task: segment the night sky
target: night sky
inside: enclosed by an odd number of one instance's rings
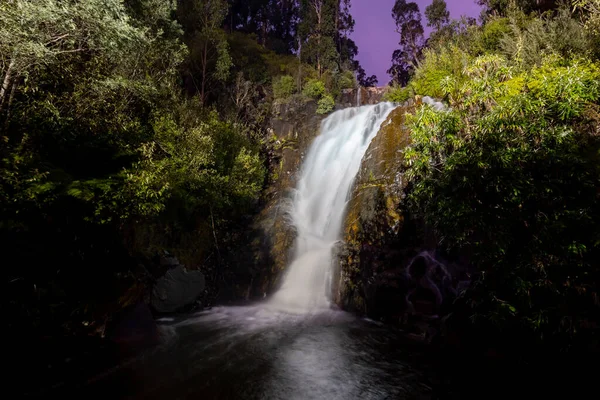
[[[395,25],[390,12],[396,0],[352,0],[351,12],[356,22],[355,29],[352,38],[357,44],[359,51],[358,59],[368,75],[376,74],[379,80],[379,85],[386,85],[390,79],[386,72],[390,65],[393,51],[398,48],[399,36],[395,31]],[[473,0],[446,0],[452,18],[456,19],[463,15],[479,18],[480,8]],[[414,0],[419,6],[422,13],[433,0]],[[426,21],[423,14],[423,24],[428,34],[429,30],[426,26]]]

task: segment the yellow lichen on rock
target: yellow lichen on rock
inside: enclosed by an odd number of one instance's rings
[[[367,281],[374,275],[376,266],[371,262],[377,251],[390,241],[390,235],[394,235],[401,231],[404,221],[400,207],[403,199],[406,182],[402,174],[404,167],[404,150],[410,143],[410,131],[405,127],[406,114],[415,110],[412,103],[395,108],[382,125],[378,133],[372,141],[364,157],[352,191],[344,227],[344,242],[338,254],[339,267],[340,271],[337,298],[342,307],[366,314],[369,301],[367,294]]]

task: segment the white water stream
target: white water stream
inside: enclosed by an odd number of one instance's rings
[[[306,312],[329,307],[331,294],[331,258],[334,244],[340,239],[345,210],[354,179],[360,167],[361,161],[371,141],[389,114],[396,106],[392,103],[381,103],[376,105],[371,105],[337,111],[325,119],[321,125],[321,133],[312,144],[303,163],[301,174],[293,198],[290,215],[298,233],[295,245],[295,255],[287,271],[281,289],[271,298],[270,305],[292,312]]]

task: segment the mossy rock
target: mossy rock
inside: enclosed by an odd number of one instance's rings
[[[414,110],[413,102],[398,107],[391,112],[370,144],[364,157],[352,191],[344,226],[342,247],[338,251],[337,259],[338,281],[335,286],[336,300],[341,307],[356,312],[366,314],[375,313],[380,306],[374,303],[378,295],[378,288],[397,288],[402,291],[404,275],[403,268],[414,252],[412,240],[407,240],[412,227],[406,225],[406,217],[402,211],[407,180],[404,175],[405,166],[404,151],[410,143],[410,133],[405,124],[406,115]]]

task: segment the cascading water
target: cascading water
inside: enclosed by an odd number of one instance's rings
[[[297,230],[297,237],[295,245],[295,256],[289,267],[281,288],[271,299],[271,305],[293,312],[306,312],[316,309],[328,308],[329,304],[331,281],[331,261],[333,246],[340,238],[346,203],[354,179],[360,167],[361,161],[371,141],[388,115],[396,106],[392,103],[382,103],[375,105],[371,105],[337,111],[323,121],[321,125],[321,133],[312,144],[304,161],[290,211],[290,215]]]

